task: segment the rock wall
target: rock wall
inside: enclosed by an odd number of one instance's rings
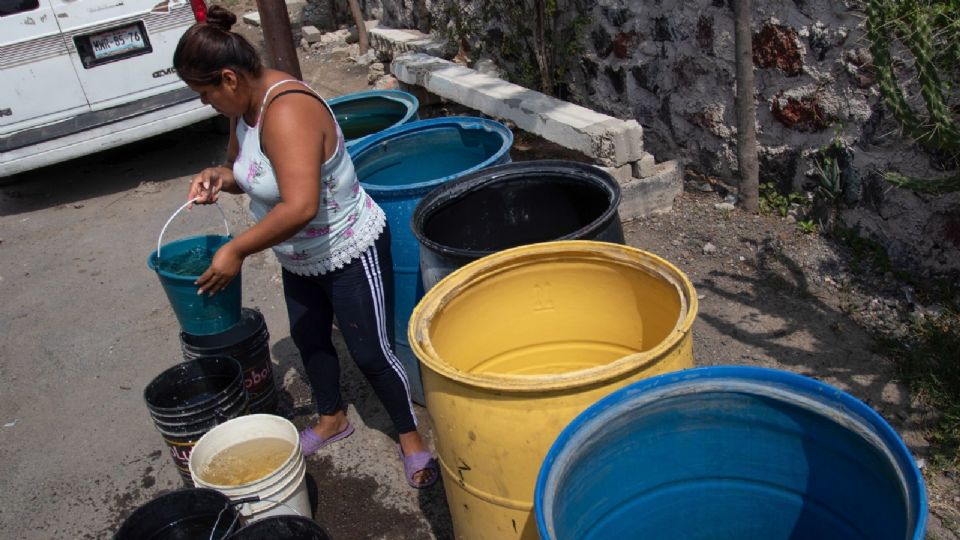
[[[838,137],[851,153],[844,179],[854,179],[844,187],[844,221],[888,246],[897,262],[960,274],[960,242],[955,215],[960,214],[957,198],[927,198],[901,192],[877,179],[879,171],[893,168],[907,174],[942,175],[930,156],[916,149],[912,141],[898,136],[898,127],[883,108],[865,35],[863,4],[853,0],[753,0],[753,54],[761,182],[773,182],[784,192],[815,187],[812,156]],[[734,28],[731,0],[556,0],[564,15],[552,21],[568,34],[575,28],[576,53],[560,59],[564,79],[558,87],[562,98],[609,115],[639,121],[644,129],[644,148],[659,160],[680,159],[691,169],[736,183],[736,150]],[[429,27],[436,33],[447,36],[457,33],[449,14],[458,8],[461,14],[478,14],[492,0],[370,0],[365,7],[387,27]],[[529,58],[516,56],[517,49],[529,49],[529,39],[505,48],[510,21],[495,8],[492,19],[465,24],[472,61],[493,58],[509,80],[526,85],[537,80]],[[899,227],[895,215],[910,216],[910,227]],[[572,13],[586,23],[574,25]]]

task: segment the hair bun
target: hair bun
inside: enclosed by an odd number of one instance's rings
[[[214,5],[208,8],[206,19],[206,23],[226,31],[230,31],[231,27],[236,23],[237,19],[236,15],[227,9],[219,5]]]

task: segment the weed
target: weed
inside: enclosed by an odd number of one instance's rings
[[[762,214],[770,215],[775,213],[782,217],[786,217],[790,208],[795,204],[799,205],[803,205],[806,201],[805,197],[800,193],[795,192],[784,195],[779,192],[774,183],[764,183],[759,186],[760,196],[759,207]]]
[[[904,281],[913,283],[912,276],[907,272],[896,270],[893,266],[883,246],[877,242],[859,235],[855,230],[836,226],[833,230],[833,237],[848,248],[852,256],[851,267],[855,273],[861,273],[870,270],[876,270],[881,273],[892,272],[897,277]]]
[[[956,353],[960,348],[960,311],[946,310],[938,315],[922,317],[912,322],[906,335],[895,339],[881,337],[880,342],[894,359],[899,377],[908,384],[913,394],[927,405],[938,411],[937,418],[928,435],[931,445],[931,461],[934,466],[955,471],[960,465],[960,362]]]
[[[813,220],[801,220],[797,222],[798,229],[801,233],[806,234],[811,234],[817,231],[818,228],[816,222]]]

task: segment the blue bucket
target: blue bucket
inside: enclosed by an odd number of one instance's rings
[[[927,508],[923,479],[907,448],[894,430],[870,407],[840,390],[810,378],[774,369],[722,366],[668,373],[624,387],[589,407],[564,429],[546,456],[537,480],[534,503],[539,532],[542,540],[633,538],[656,540],[691,540],[724,538],[778,540],[856,539],[861,540],[919,540],[924,537]]]
[[[197,294],[198,288],[195,284],[200,275],[186,275],[173,273],[161,268],[160,259],[168,260],[178,257],[195,250],[200,250],[212,257],[217,250],[232,239],[225,216],[219,207],[227,232],[227,236],[215,235],[203,235],[189,237],[174,241],[161,246],[163,235],[173,218],[189,204],[187,203],[175,212],[163,227],[159,236],[157,250],[151,253],[147,260],[148,267],[156,272],[183,332],[194,335],[210,335],[225,331],[239,322],[241,315],[241,273],[237,275],[226,288],[212,296],[205,294],[201,295]]]
[[[422,197],[439,185],[485,167],[510,161],[509,150],[513,141],[513,134],[505,125],[492,120],[470,117],[448,117],[412,122],[372,135],[354,145],[350,151],[361,185],[385,211],[391,231],[391,247],[394,275],[395,350],[408,374],[414,401],[423,405],[424,398],[418,361],[407,341],[408,320],[416,304],[423,295],[420,273],[419,244],[410,225],[414,209]]]
[[[400,90],[372,90],[343,95],[327,101],[345,137],[345,145],[348,150],[355,144],[368,136],[392,127],[398,126],[418,119],[419,102],[414,95]]]

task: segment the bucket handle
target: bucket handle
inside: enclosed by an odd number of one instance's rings
[[[174,212],[164,225],[158,238],[157,245],[157,260],[160,261],[160,254],[163,235],[170,224],[177,215],[188,206],[200,199],[197,197],[186,202]],[[230,236],[230,228],[227,219],[223,210],[219,203],[214,203],[222,216],[225,228],[227,232],[227,236]]]

